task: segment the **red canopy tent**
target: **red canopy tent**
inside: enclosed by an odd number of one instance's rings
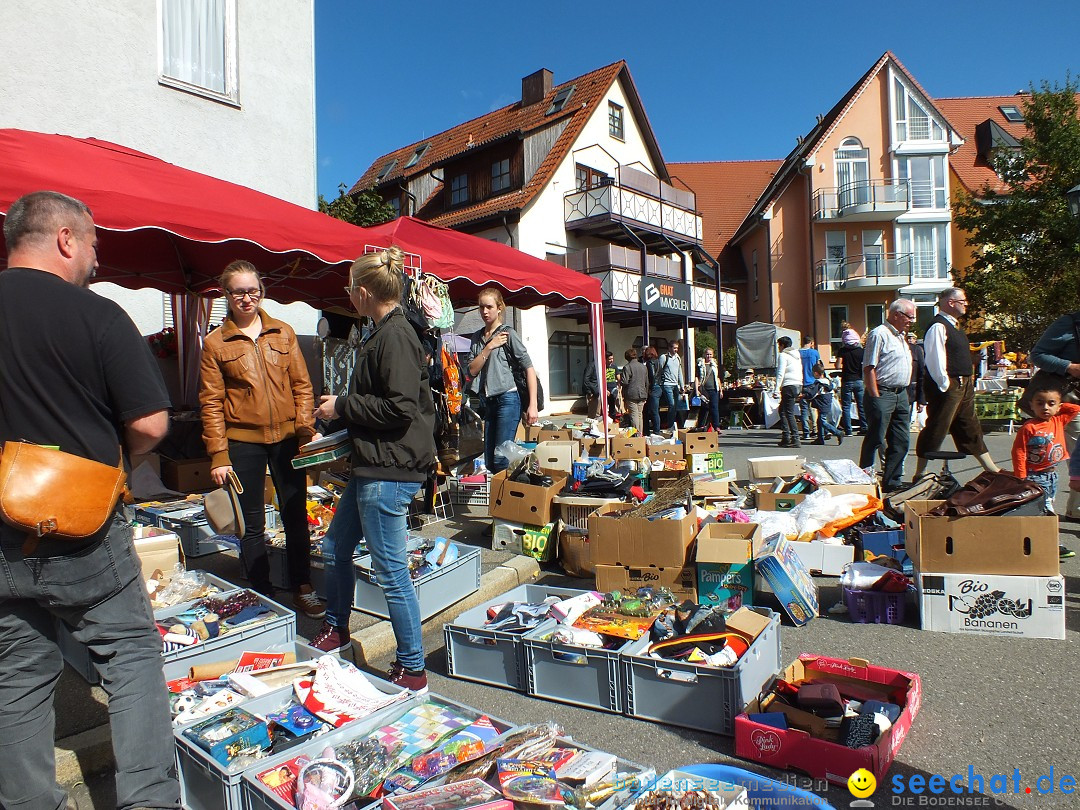
[[[592,306],[597,352],[603,351],[600,280],[558,266],[504,245],[404,217],[374,228],[360,228],[254,190],[176,166],[151,155],[105,141],[0,128],[0,215],[5,215],[14,199],[36,190],[56,190],[82,200],[92,209],[98,230],[100,266],[97,279],[136,289],[150,287],[177,295],[214,293],[221,269],[233,259],[247,259],[261,270],[273,299],[282,303],[302,301],[318,308],[346,308],[347,265],[367,249],[395,244],[420,258],[423,271],[447,282],[456,301],[472,298],[478,289],[492,284],[502,289],[508,302],[520,307],[576,301]],[[177,299],[175,311],[183,317],[180,333],[200,334],[209,308]],[[199,341],[188,338],[188,349],[198,352]],[[6,249],[0,249],[0,266],[6,266]],[[182,345],[182,358],[192,360]]]

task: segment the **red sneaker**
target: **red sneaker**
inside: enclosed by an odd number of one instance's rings
[[[421,670],[417,672],[406,670],[399,662],[395,661],[391,665],[387,678],[390,682],[410,690],[418,694],[425,694],[428,690],[428,684],[425,670]]]
[[[324,621],[321,628],[311,640],[310,646],[327,653],[335,653],[348,648],[351,643],[351,638],[347,632]]]

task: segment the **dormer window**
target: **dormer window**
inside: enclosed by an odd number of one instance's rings
[[[429,148],[430,144],[426,143],[418,147],[417,147],[413,154],[402,168],[410,168],[417,164],[420,159],[421,159]]]
[[[384,180],[390,173],[393,170],[397,163],[397,159],[391,159],[382,168],[377,177],[377,181],[380,182]]]
[[[1025,121],[1024,115],[1018,106],[1014,104],[1010,104],[1006,105],[1002,105],[998,108],[1007,121],[1014,123],[1024,123]]]

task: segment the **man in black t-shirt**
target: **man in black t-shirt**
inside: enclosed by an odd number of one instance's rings
[[[54,622],[61,620],[77,641],[87,646],[108,694],[118,807],[178,808],[179,804],[168,703],[161,664],[161,647],[130,531],[119,509],[100,532],[82,541],[44,539],[24,558],[22,530],[0,523],[0,711],[0,807],[55,809],[66,801],[55,779],[53,693],[64,664],[55,640]],[[86,289],[97,267],[95,226],[87,206],[57,192],[35,192],[13,202],[4,222],[8,269],[0,273],[0,443],[12,440],[58,446],[62,451],[114,466],[123,454],[151,451],[167,432],[169,396],[149,347],[120,306]],[[64,492],[42,492],[42,499],[64,499]]]

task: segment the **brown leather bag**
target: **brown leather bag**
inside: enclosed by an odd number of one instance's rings
[[[4,443],[0,460],[0,516],[8,524],[26,532],[28,536],[23,548],[24,555],[31,555],[42,537],[79,540],[97,533],[111,517],[125,485],[126,474],[122,466],[114,467],[54,449],[29,443],[8,441]]]
[[[1038,484],[1002,471],[996,472],[984,471],[966,485],[949,496],[944,503],[929,511],[927,515],[946,516],[990,516],[1003,514],[1023,505],[1045,498],[1045,492]]]

